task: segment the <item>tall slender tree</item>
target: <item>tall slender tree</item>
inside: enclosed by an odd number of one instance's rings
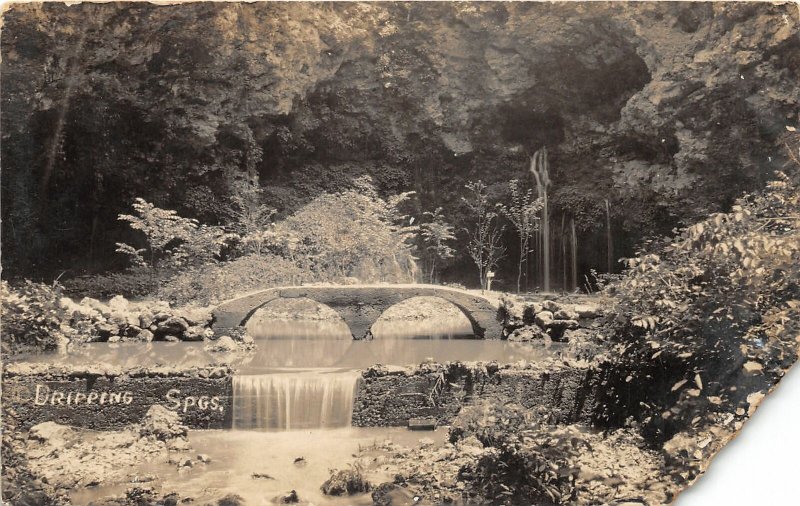
[[[487,273],[495,269],[500,259],[504,256],[506,248],[501,242],[503,227],[498,224],[498,215],[489,202],[486,185],[481,181],[470,182],[464,187],[469,191],[468,196],[462,198],[474,220],[474,227],[468,231],[469,235],[468,252],[477,268],[482,290],[487,287]]]
[[[442,207],[439,207],[432,212],[429,211],[424,213],[430,220],[420,225],[421,236],[430,260],[429,282],[435,282],[435,276],[437,259],[446,260],[454,256],[454,251],[447,243],[455,239],[453,227],[444,219]]]
[[[534,198],[532,189],[523,192],[517,179],[509,181],[511,196],[509,205],[501,204],[499,207],[500,211],[513,225],[519,238],[520,248],[518,262],[517,293],[520,293],[523,267],[532,249],[530,245],[530,240],[533,234],[539,227],[539,219],[538,214],[542,207],[542,200]]]

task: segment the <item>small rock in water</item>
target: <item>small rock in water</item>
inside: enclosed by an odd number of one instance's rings
[[[244,499],[240,496],[236,494],[229,494],[224,497],[220,499],[217,503],[218,506],[243,506],[245,503]]]
[[[252,473],[251,478],[254,479],[259,479],[274,480],[275,478],[268,474],[264,473]]]
[[[291,490],[289,493],[281,497],[279,501],[282,504],[292,504],[297,503],[299,502],[299,498],[295,490]]]
[[[230,336],[224,335],[218,339],[209,343],[205,346],[205,350],[209,352],[232,352],[237,350],[237,345],[233,339]]]
[[[204,454],[198,454],[196,458],[200,462],[204,464],[207,464],[211,462],[211,458],[208,455]]]
[[[299,467],[303,467],[307,465],[307,462],[305,458],[301,456],[294,459],[294,465],[298,466]]]
[[[178,467],[188,467],[190,468],[194,466],[194,462],[191,458],[180,459]]]

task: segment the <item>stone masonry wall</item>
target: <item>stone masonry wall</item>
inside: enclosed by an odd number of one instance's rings
[[[405,426],[409,419],[418,417],[435,418],[439,424],[449,423],[463,406],[483,398],[498,403],[514,402],[539,411],[554,423],[590,422],[598,386],[595,371],[584,364],[548,361],[548,363],[529,365],[525,367],[459,363],[427,364],[412,368],[392,367],[374,367],[365,371],[356,398],[353,416],[353,426]]]
[[[168,368],[136,369],[122,372],[97,368],[61,368],[44,365],[13,364],[6,367],[2,380],[2,403],[5,417],[13,417],[14,426],[24,430],[45,421],[94,429],[116,429],[140,421],[151,405],[160,404],[178,413],[185,424],[192,429],[226,428],[231,426],[232,397],[231,378],[232,371],[226,367],[214,367],[179,370]]]

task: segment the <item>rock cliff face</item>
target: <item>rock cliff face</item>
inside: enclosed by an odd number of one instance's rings
[[[574,217],[578,225],[582,269],[606,264],[603,245],[605,199],[609,199],[618,255],[626,254],[645,235],[664,232],[697,215],[723,208],[744,190],[758,188],[783,162],[779,136],[797,118],[800,41],[797,7],[792,4],[662,3],[591,3],[290,3],[155,5],[142,4],[14,5],[5,12],[2,36],[3,252],[12,275],[34,270],[109,266],[110,252],[126,232],[115,220],[136,195],[212,223],[222,221],[231,180],[257,174],[280,212],[290,212],[319,192],[346,187],[353,176],[371,173],[383,191],[417,190],[416,213],[442,206],[450,220],[461,226],[460,194],[466,180],[483,178],[498,198],[506,196],[508,179],[526,177],[529,155],[543,145],[551,152],[553,222]]]

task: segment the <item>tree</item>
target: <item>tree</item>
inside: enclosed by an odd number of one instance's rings
[[[499,204],[500,211],[513,225],[519,237],[520,245],[518,264],[517,294],[520,290],[523,266],[532,250],[529,246],[532,234],[539,229],[539,219],[538,215],[543,205],[542,199],[534,199],[531,188],[523,194],[518,180],[514,179],[509,182],[511,194],[511,201],[509,205]]]
[[[116,243],[118,252],[128,255],[134,266],[149,268],[154,279],[164,268],[175,269],[206,263],[215,259],[227,237],[220,227],[201,225],[195,220],[179,216],[176,211],[159,208],[141,198],[136,198],[132,207],[137,215],[120,214],[118,219],[129,223],[131,229],[144,233],[146,247],[138,249],[126,243]]]
[[[442,213],[444,208],[438,207],[432,212],[426,212],[423,214],[431,219],[429,221],[420,225],[421,234],[425,249],[428,253],[430,257],[430,267],[429,280],[432,284],[435,280],[436,259],[445,260],[454,257],[454,250],[446,243],[455,239],[453,226],[446,222]]]
[[[500,259],[504,256],[506,248],[501,243],[503,228],[496,223],[498,215],[489,204],[486,185],[480,179],[476,182],[470,182],[464,186],[469,191],[469,195],[461,198],[475,221],[472,229],[468,230],[469,236],[468,253],[477,267],[481,286],[484,290],[487,285],[487,273],[494,270]]]
[[[270,241],[273,234],[273,229],[272,219],[275,214],[276,210],[263,203],[264,191],[260,186],[257,179],[250,180],[239,180],[234,183],[231,198],[231,204],[228,210],[231,230],[239,235],[247,252],[260,255],[264,252],[265,244]]]
[[[360,178],[354,182],[354,188],[335,194],[325,193],[319,196],[285,220],[277,224],[275,231],[278,237],[291,237],[292,251],[301,267],[305,268],[317,278],[357,277],[363,280],[413,280],[416,270],[412,239],[419,228],[405,225],[409,218],[398,209],[400,205],[409,198],[411,192],[404,193],[385,199],[380,197],[374,187],[370,178]]]

